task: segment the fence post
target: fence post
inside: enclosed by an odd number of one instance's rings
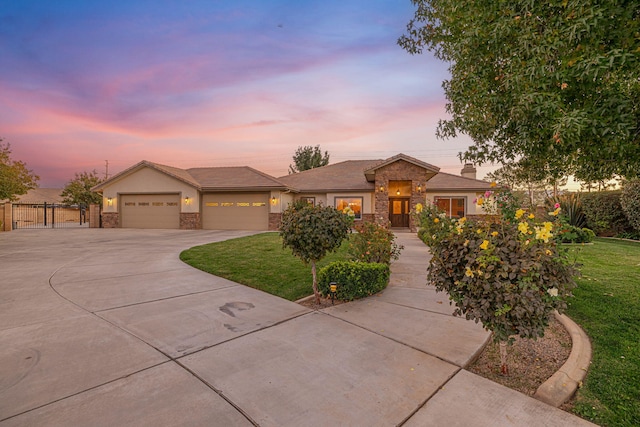
[[[92,228],[100,228],[100,205],[98,204],[90,204],[89,207],[89,227]]]
[[[3,223],[3,231],[12,231],[13,227],[12,203],[10,202],[5,202],[4,207],[4,213],[2,221]]]

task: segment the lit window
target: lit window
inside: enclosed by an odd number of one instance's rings
[[[453,218],[460,218],[465,216],[465,198],[463,197],[458,198],[454,197],[436,197],[435,200],[437,206],[440,210],[445,212],[448,217]]]
[[[347,207],[351,208],[354,213],[354,218],[358,220],[362,219],[362,210],[363,198],[361,197],[345,198],[347,197],[335,197],[335,208],[340,211],[342,211]]]

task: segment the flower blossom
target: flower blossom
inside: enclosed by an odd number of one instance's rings
[[[468,277],[474,277],[474,272],[468,267],[466,267],[465,275]]]
[[[522,209],[518,209],[515,214],[515,218],[518,219],[519,219],[524,215],[525,211]]]
[[[482,244],[480,244],[480,248],[484,250],[486,250],[487,249],[489,245],[489,241],[488,240],[484,240]]]
[[[529,224],[526,222],[520,222],[518,225],[518,230],[523,234],[527,234],[529,230]]]
[[[547,288],[547,293],[553,297],[557,297],[558,295],[558,289],[556,288],[549,288],[548,290]]]

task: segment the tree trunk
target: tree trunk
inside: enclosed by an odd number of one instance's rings
[[[508,376],[509,374],[509,369],[507,363],[507,343],[503,341],[500,341],[499,346],[500,351],[501,367],[501,371],[502,375]]]
[[[320,305],[320,296],[317,285],[316,266],[315,260],[312,260],[311,263],[312,274],[313,280],[312,286],[314,294],[316,298],[316,303]]]

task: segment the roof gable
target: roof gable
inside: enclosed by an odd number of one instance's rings
[[[365,171],[365,175],[367,180],[371,182],[375,181],[375,172],[379,169],[401,160],[403,160],[426,170],[432,176],[436,174],[440,171],[439,167],[432,165],[407,155],[401,153],[379,163]]]
[[[185,170],[148,161],[144,160],[114,175],[110,178],[92,188],[92,191],[101,191],[109,185],[130,175],[144,168],[149,168],[155,170],[192,186],[197,189],[201,189],[199,183]]]

